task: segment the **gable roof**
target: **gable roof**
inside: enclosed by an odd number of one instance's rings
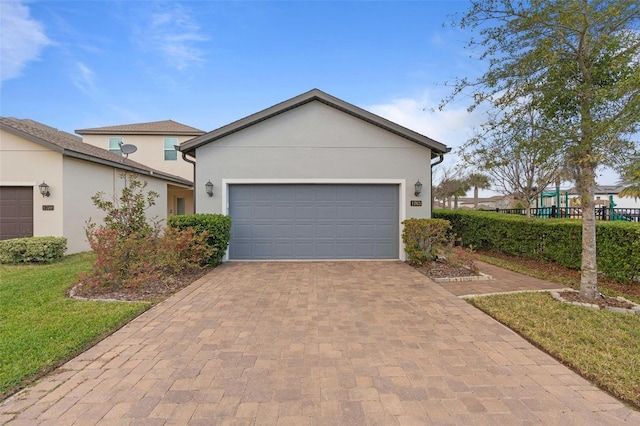
[[[445,145],[430,138],[379,116],[334,97],[318,89],[312,90],[229,124],[185,142],[180,145],[179,150],[195,157],[195,150],[199,147],[254,125],[288,111],[311,102],[317,101],[398,135],[432,150],[432,159],[451,150]]]
[[[129,124],[103,127],[75,130],[76,133],[81,135],[120,134],[153,135],[174,135],[197,136],[204,134],[204,131],[170,120]]]
[[[182,178],[162,172],[118,155],[106,150],[83,142],[82,138],[29,119],[19,119],[11,117],[0,117],[0,128],[21,137],[60,153],[64,156],[75,158],[120,169],[124,171],[129,171],[137,174],[150,176],[181,185],[192,186],[192,182]]]

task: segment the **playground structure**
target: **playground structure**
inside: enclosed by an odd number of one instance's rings
[[[534,217],[539,218],[567,218],[582,219],[582,207],[580,201],[577,197],[569,198],[569,191],[562,191],[557,186],[555,191],[543,191],[540,195],[539,199],[536,199],[536,208],[529,208],[529,214]],[[609,195],[607,200],[601,200],[599,196],[595,201],[595,212],[597,220],[612,221],[627,221],[640,222],[640,208],[616,208],[617,204],[613,201],[613,195]],[[510,214],[527,214],[526,209],[497,209],[494,211]]]

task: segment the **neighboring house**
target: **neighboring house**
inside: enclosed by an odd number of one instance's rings
[[[510,207],[514,201],[511,197],[502,195],[495,195],[497,196],[485,197],[479,197],[477,201],[478,201],[477,209],[482,210],[495,210],[496,208],[503,209],[511,208]],[[474,197],[461,197],[458,201],[459,208],[463,209],[474,209]]]
[[[128,155],[130,159],[139,161],[157,170],[192,181],[194,177],[194,165],[184,160],[174,147],[185,141],[205,133],[201,130],[170,120],[152,122],[120,125],[76,130],[75,132],[83,137],[83,142],[109,151],[121,156],[120,144],[134,145],[137,149],[135,153]],[[193,213],[193,191],[188,190],[174,191],[167,215]]]
[[[82,142],[81,138],[31,120],[0,117],[0,239],[35,236],[62,236],[68,238],[68,254],[89,250],[84,230],[86,221],[91,218],[97,222],[102,221],[103,213],[94,206],[91,197],[102,190],[108,197],[120,193],[123,183],[120,175],[124,172],[132,172],[148,183],[147,190],[155,190],[159,195],[156,205],[148,209],[148,216],[166,219],[172,192],[192,189],[192,181],[160,171],[121,156]],[[45,183],[48,187],[48,195],[41,195],[39,186]]]
[[[597,205],[602,205],[608,207],[610,203],[610,196],[612,196],[616,208],[640,208],[640,199],[635,199],[632,197],[619,197],[618,195],[624,187],[620,185],[597,185],[596,188],[594,197]],[[568,189],[570,205],[577,206],[577,201],[580,198],[576,189],[574,188]]]
[[[431,166],[433,158],[438,158],[449,151],[446,145],[315,89],[181,144],[180,150],[197,159],[195,189],[198,213],[229,213],[233,223],[228,259],[405,259],[401,237],[402,221],[407,218],[431,218]],[[213,185],[212,194],[205,192],[208,181]],[[416,196],[418,180],[421,184],[421,192]]]

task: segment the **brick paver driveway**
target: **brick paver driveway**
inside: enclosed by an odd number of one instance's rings
[[[401,262],[286,262],[278,263],[231,263],[221,266],[202,279],[151,310],[33,387],[0,406],[0,423],[16,416],[14,424],[197,424],[297,425],[312,424],[379,424],[383,425],[422,424],[605,424],[640,424],[640,414],[627,408],[499,324]]]

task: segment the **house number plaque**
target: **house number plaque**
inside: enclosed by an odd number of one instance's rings
[[[410,206],[422,206],[422,201],[420,200],[411,200],[410,202]]]
[[[53,211],[54,209],[54,205],[43,205],[42,208],[43,211]]]

